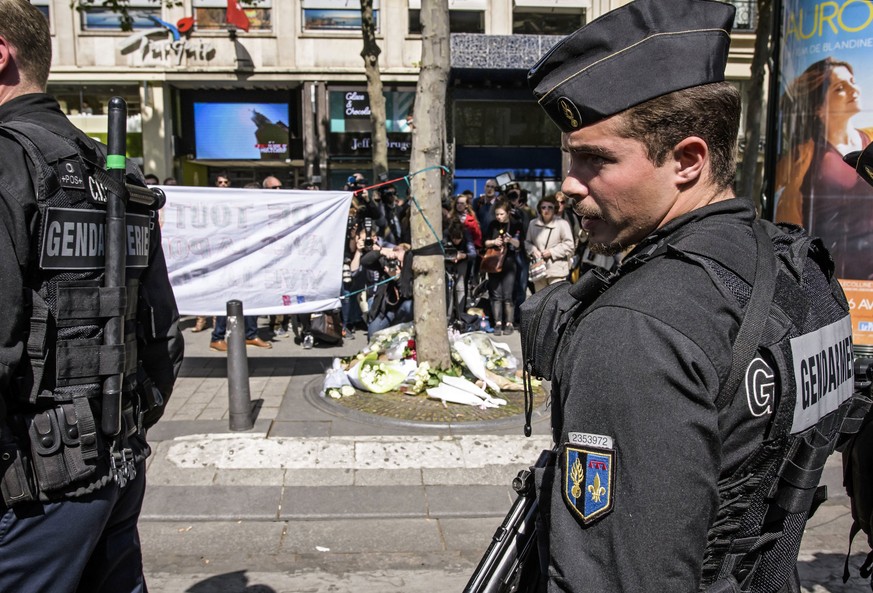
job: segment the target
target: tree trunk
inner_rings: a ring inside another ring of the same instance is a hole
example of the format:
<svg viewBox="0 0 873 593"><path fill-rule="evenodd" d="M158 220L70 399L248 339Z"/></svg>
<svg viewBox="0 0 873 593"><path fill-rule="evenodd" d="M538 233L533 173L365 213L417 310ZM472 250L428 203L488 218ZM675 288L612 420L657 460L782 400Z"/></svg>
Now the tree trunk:
<svg viewBox="0 0 873 593"><path fill-rule="evenodd" d="M376 29L373 17L372 0L360 0L360 5L362 21L363 48L361 55L364 60L370 111L370 119L372 128L371 139L371 145L373 164L373 180L374 184L387 178L388 166L387 147L386 110L379 65L379 57L381 50L376 41Z"/></svg>
<svg viewBox="0 0 873 593"><path fill-rule="evenodd" d="M751 199L760 210L761 204L761 175L758 167L759 149L764 98L764 69L769 57L769 42L773 17L771 0L757 0L758 21L756 28L755 48L751 68L751 74L746 101L746 114L744 134L745 147L741 167L741 185L738 192L740 196Z"/></svg>
<svg viewBox="0 0 873 593"><path fill-rule="evenodd" d="M446 130L446 99L450 62L448 0L422 0L421 7L422 41L422 56L420 73L416 91L412 138L411 172L443 165ZM414 317L418 361L428 361L434 367L447 368L452 364L447 333L447 318L445 286L445 264L442 254L437 250L438 255L415 255L414 260ZM434 169L412 177L412 193L424 213L424 218L413 203L411 223L413 249L437 243L442 237L442 201L444 178L441 170Z"/></svg>

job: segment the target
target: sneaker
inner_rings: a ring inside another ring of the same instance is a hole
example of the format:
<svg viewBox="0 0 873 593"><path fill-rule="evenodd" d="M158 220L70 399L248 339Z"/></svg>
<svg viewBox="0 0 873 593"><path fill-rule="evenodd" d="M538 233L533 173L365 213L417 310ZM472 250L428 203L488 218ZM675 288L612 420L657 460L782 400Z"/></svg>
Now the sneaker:
<svg viewBox="0 0 873 593"><path fill-rule="evenodd" d="M314 343L314 339L312 335L306 335L303 340L303 348L306 349L310 349L313 347Z"/></svg>
<svg viewBox="0 0 873 593"><path fill-rule="evenodd" d="M259 337L252 339L246 339L245 342L247 346L251 346L268 349L272 348L272 344L263 340Z"/></svg>
<svg viewBox="0 0 873 593"><path fill-rule="evenodd" d="M507 323L504 328L503 335L507 336L512 334L513 332L513 326L511 323Z"/></svg>
<svg viewBox="0 0 873 593"><path fill-rule="evenodd" d="M274 337L276 338L280 338L284 339L289 337L289 332L283 328L279 328L274 331Z"/></svg>
<svg viewBox="0 0 873 593"><path fill-rule="evenodd" d="M194 326L191 330L192 332L197 333L203 331L206 327L207 321L205 317L198 316Z"/></svg>
<svg viewBox="0 0 873 593"><path fill-rule="evenodd" d="M493 334L492 335L496 336L500 336L504 334L503 329L501 325L496 325L493 330Z"/></svg>
<svg viewBox="0 0 873 593"><path fill-rule="evenodd" d="M226 340L219 340L210 342L210 350L220 352L227 352L228 347Z"/></svg>

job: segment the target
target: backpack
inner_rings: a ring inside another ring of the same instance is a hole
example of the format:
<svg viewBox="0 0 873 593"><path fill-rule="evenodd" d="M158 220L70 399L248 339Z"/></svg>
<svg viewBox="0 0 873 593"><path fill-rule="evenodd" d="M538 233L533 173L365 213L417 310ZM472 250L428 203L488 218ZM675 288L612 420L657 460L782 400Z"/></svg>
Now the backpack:
<svg viewBox="0 0 873 593"><path fill-rule="evenodd" d="M844 486L849 497L853 522L849 535L849 544L844 566L843 583L847 582L850 575L849 564L852 542L859 532L864 532L868 546L871 550L859 569L860 576L865 579L873 576L873 516L873 409L865 416L857 433L849 437L838 447L842 453ZM856 385L860 385L860 390L869 401L871 397L871 386L873 382L873 359L869 358L856 359ZM873 589L873 579L871 579L871 589Z"/></svg>

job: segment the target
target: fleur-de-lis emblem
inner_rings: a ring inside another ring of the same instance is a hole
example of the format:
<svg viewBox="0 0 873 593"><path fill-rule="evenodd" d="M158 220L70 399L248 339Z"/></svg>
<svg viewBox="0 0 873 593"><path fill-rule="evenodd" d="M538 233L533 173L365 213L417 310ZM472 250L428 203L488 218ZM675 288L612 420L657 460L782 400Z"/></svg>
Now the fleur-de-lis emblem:
<svg viewBox="0 0 873 593"><path fill-rule="evenodd" d="M578 499L582 496L583 492L580 485L583 481L584 477L584 472L583 467L578 457L577 457L572 467L570 476L573 483L571 490L573 497Z"/></svg>
<svg viewBox="0 0 873 593"><path fill-rule="evenodd" d="M588 486L588 492L591 494L593 502L601 502L601 497L606 494L606 489L601 486L600 474L595 474L593 484Z"/></svg>

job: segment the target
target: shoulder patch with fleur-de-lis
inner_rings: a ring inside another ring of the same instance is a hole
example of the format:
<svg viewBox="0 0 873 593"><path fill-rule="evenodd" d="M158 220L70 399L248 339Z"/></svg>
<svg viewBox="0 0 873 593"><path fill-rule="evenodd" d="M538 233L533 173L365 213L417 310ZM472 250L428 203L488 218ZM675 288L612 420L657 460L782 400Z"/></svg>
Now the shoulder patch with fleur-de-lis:
<svg viewBox="0 0 873 593"><path fill-rule="evenodd" d="M563 494L566 503L570 509L583 523L588 524L607 514L612 510L614 501L613 491L614 481L614 450L607 450L579 448L567 445L564 451L562 467L564 482Z"/></svg>

